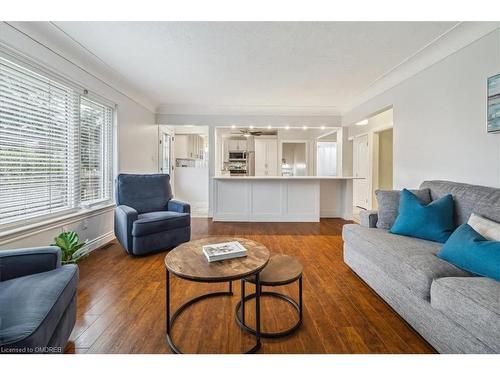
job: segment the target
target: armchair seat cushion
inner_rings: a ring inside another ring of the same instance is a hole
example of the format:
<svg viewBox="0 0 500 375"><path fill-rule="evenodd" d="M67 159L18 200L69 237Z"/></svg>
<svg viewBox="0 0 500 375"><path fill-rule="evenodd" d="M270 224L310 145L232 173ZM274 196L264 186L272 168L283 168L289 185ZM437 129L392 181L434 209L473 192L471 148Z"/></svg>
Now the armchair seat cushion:
<svg viewBox="0 0 500 375"><path fill-rule="evenodd" d="M133 236L138 237L167 231L175 229L189 227L190 225L190 213L181 213L170 211L158 211L156 212L152 212L140 214L138 215L138 219L133 223L132 234Z"/></svg>
<svg viewBox="0 0 500 375"><path fill-rule="evenodd" d="M48 344L58 324L72 300L76 292L78 279L78 269L76 265L66 265L53 270L16 278L0 283L0 315L1 319L0 330L0 346L23 347L37 347Z"/></svg>

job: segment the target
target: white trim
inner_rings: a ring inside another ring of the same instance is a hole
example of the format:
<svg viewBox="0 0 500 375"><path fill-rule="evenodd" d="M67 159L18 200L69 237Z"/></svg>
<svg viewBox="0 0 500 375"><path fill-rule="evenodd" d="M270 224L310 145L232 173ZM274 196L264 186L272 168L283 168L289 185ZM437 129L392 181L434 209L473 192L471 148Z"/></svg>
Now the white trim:
<svg viewBox="0 0 500 375"><path fill-rule="evenodd" d="M258 115L283 116L340 116L340 110L338 107L330 106L293 106L271 105L212 105L196 104L174 103L162 103L156 109L156 113L160 115L233 115L247 116Z"/></svg>
<svg viewBox="0 0 500 375"><path fill-rule="evenodd" d="M79 43L49 21L39 22L10 22L2 21L0 24L0 39L4 45L21 54L21 50L26 50L26 41L34 42L52 54L55 55L108 87L139 105L154 114L157 103L133 88L122 75L103 64L102 60L97 57ZM37 58L31 55L27 55L23 53L23 55L28 57L42 66L46 66ZM83 82L78 83L82 88L87 85ZM31 53L32 47L28 46L28 53Z"/></svg>
<svg viewBox="0 0 500 375"><path fill-rule="evenodd" d="M213 221L220 222L319 222L319 216L314 214L287 214L285 215L277 214L227 214L216 213L213 217Z"/></svg>
<svg viewBox="0 0 500 375"><path fill-rule="evenodd" d="M64 86L66 86L76 91L80 95L105 104L115 109L117 105L115 102L85 87L83 83L80 83L58 72L54 71L54 69L39 61L30 56L28 56L16 49L11 47L0 40L0 56L26 69L34 72L58 83ZM83 90L88 90L86 95Z"/></svg>
<svg viewBox="0 0 500 375"><path fill-rule="evenodd" d="M344 115L353 109L388 90L396 86L402 82L435 64L488 34L500 28L500 22L496 21L494 22L460 22L449 30L418 51L370 84L368 87L357 95L348 103L341 108L342 115Z"/></svg>
<svg viewBox="0 0 500 375"><path fill-rule="evenodd" d="M338 209L321 209L320 207L320 218L343 218L344 214L344 212Z"/></svg>
<svg viewBox="0 0 500 375"><path fill-rule="evenodd" d="M86 245L79 250L77 255L81 256L85 256L89 254L93 251L100 248L101 247L112 241L116 238L113 231L110 231L110 232L103 234L92 240L86 243Z"/></svg>
<svg viewBox="0 0 500 375"><path fill-rule="evenodd" d="M115 208L115 203L108 203L101 206L88 209L85 209L69 214L27 225L14 228L0 233L0 246L28 237L41 233L48 230L60 228L62 226L68 225L88 218L102 214L102 213L111 211Z"/></svg>

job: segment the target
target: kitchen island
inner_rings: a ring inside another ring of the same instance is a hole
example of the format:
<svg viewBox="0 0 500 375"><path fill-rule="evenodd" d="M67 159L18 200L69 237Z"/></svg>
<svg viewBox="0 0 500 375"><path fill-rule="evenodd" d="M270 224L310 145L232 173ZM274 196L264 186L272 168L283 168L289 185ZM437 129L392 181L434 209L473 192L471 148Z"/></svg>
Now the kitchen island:
<svg viewBox="0 0 500 375"><path fill-rule="evenodd" d="M223 175L214 177L214 200L213 221L220 221L283 222L318 222L321 217L339 217L348 220L352 219L352 183L353 177L329 176L322 177L316 176L232 176Z"/></svg>

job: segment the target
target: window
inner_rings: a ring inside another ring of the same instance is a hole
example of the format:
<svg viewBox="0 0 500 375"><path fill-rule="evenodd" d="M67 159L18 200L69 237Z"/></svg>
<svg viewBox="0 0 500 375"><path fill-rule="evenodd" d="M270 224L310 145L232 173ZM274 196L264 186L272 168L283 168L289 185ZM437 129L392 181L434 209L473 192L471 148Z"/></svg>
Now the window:
<svg viewBox="0 0 500 375"><path fill-rule="evenodd" d="M82 204L90 204L104 200L109 199L111 195L112 166L109 157L106 157L112 153L112 126L113 110L109 107L97 103L85 98L81 98L80 109L80 200Z"/></svg>
<svg viewBox="0 0 500 375"><path fill-rule="evenodd" d="M76 210L82 207L110 200L112 187L112 128L113 108L81 96L76 90L0 57L0 225L9 224L19 224L49 215L58 215Z"/></svg>

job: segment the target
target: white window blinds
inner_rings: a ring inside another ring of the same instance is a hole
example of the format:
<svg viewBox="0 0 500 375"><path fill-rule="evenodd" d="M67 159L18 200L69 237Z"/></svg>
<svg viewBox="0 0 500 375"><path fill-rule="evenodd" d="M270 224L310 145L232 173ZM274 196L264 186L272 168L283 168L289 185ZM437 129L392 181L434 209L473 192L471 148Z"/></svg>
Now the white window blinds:
<svg viewBox="0 0 500 375"><path fill-rule="evenodd" d="M82 97L80 107L80 199L83 204L87 204L102 200L110 199L111 193L112 165L110 165L110 158L106 157L111 153L112 122L113 112L111 108L97 103Z"/></svg>
<svg viewBox="0 0 500 375"><path fill-rule="evenodd" d="M0 225L14 223L18 224L48 215L56 215L64 212L78 209L81 205L109 199L111 188L111 149L112 109L80 97L77 91L0 57Z"/></svg>

